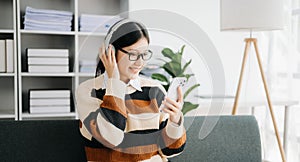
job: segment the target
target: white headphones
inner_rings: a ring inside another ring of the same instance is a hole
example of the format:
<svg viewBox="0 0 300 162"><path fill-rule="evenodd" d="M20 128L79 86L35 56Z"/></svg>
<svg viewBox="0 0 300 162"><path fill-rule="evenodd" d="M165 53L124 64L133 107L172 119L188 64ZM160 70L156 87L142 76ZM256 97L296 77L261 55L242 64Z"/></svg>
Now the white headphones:
<svg viewBox="0 0 300 162"><path fill-rule="evenodd" d="M104 39L105 49L107 52L108 48L110 41L111 38L113 33L122 25L128 22L131 22L131 20L127 19L123 19L119 21L115 24L113 26L109 31L105 37Z"/></svg>
<svg viewBox="0 0 300 162"><path fill-rule="evenodd" d="M114 32L121 26L124 24L128 23L129 22L134 22L144 27L143 24L140 23L134 20L128 19L129 18L125 18L119 21L115 24L112 27L107 34L104 39L105 50L107 51L110 43L110 41Z"/></svg>

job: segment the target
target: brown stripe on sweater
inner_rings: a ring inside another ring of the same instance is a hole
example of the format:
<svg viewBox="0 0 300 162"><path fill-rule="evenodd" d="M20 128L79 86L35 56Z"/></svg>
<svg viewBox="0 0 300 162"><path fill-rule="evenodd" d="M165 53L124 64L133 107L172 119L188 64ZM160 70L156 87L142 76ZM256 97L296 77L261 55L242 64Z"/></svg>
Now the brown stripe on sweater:
<svg viewBox="0 0 300 162"><path fill-rule="evenodd" d="M104 162L108 162L111 158L111 153L110 155L111 150L107 149L100 148L96 148L88 147L86 145L85 149L87 161L91 161Z"/></svg>
<svg viewBox="0 0 300 162"><path fill-rule="evenodd" d="M166 129L163 129L162 134L165 145L167 147L171 149L176 149L181 147L186 141L186 133L184 130L184 134L178 139L174 139L169 137L166 132Z"/></svg>
<svg viewBox="0 0 300 162"><path fill-rule="evenodd" d="M127 118L126 107L124 103L124 100L121 99L113 96L105 95L103 99L103 101L100 106L100 107L112 110L117 112L121 114L126 118Z"/></svg>
<svg viewBox="0 0 300 162"><path fill-rule="evenodd" d="M151 157L156 155L159 154L157 150L158 148L156 145L156 151L143 153L142 154L140 150L139 152L141 153L133 152L132 154L128 153L123 150L117 149L119 150L112 150L105 148L94 148L88 147L86 146L85 148L87 160L89 161L106 162L121 162L119 161L126 162L140 161L144 160L152 158ZM137 148L137 149L141 149L143 150L148 148L144 148L140 147L142 148ZM136 149L133 149L129 152L136 150Z"/></svg>
<svg viewBox="0 0 300 162"><path fill-rule="evenodd" d="M151 153L156 152L159 150L159 146L158 148L157 144L152 144L148 145L136 146L124 148L117 148L116 150L120 152L122 152L128 154L147 154Z"/></svg>
<svg viewBox="0 0 300 162"><path fill-rule="evenodd" d="M130 100L126 100L125 103L125 104L127 108L128 113L133 114L150 113L158 113L158 107L156 99L155 98L149 101L139 100L133 100L135 99Z"/></svg>
<svg viewBox="0 0 300 162"><path fill-rule="evenodd" d="M157 99L158 104L160 105L162 100L164 99L165 95L163 91L158 87L140 87L142 88L142 92L140 91L136 91L130 94L126 94L125 96L125 100L146 100Z"/></svg>

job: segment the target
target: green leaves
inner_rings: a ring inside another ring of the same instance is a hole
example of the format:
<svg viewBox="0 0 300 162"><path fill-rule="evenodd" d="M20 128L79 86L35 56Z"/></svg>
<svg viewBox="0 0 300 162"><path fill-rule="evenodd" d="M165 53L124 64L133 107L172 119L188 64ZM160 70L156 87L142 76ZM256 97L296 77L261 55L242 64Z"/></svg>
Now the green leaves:
<svg viewBox="0 0 300 162"><path fill-rule="evenodd" d="M167 63L162 66L164 70L168 72L172 77L174 77L178 76L181 72L181 65L177 63L173 62L169 62Z"/></svg>
<svg viewBox="0 0 300 162"><path fill-rule="evenodd" d="M172 60L170 61L165 63L162 67L165 71L169 73L172 77L175 77L181 75L183 72L181 67L182 53L183 51L176 53L174 53L171 49L167 48L165 48L162 50L162 54L166 57Z"/></svg>
<svg viewBox="0 0 300 162"><path fill-rule="evenodd" d="M185 47L185 46L184 44L181 48L180 55L182 55Z"/></svg>
<svg viewBox="0 0 300 162"><path fill-rule="evenodd" d="M196 84L194 85L187 90L184 94L183 100L184 99L185 99L191 91L200 86L200 84Z"/></svg>
<svg viewBox="0 0 300 162"><path fill-rule="evenodd" d="M182 70L182 73L184 73L186 69L190 64L192 60L191 60L185 64Z"/></svg>
<svg viewBox="0 0 300 162"><path fill-rule="evenodd" d="M193 104L190 102L184 102L184 104L182 110L181 110L184 116L187 112L188 112L192 110L197 108L199 105L200 104Z"/></svg>
<svg viewBox="0 0 300 162"><path fill-rule="evenodd" d="M173 51L169 48L164 48L162 51L163 56L168 57L166 58L173 59L171 58L175 55Z"/></svg>
<svg viewBox="0 0 300 162"><path fill-rule="evenodd" d="M162 51L162 55L170 60L168 61L164 60L166 59L159 58L160 62L161 61L165 63L160 67L163 68L172 78L179 77L186 77L188 82L191 76L194 76L194 74L185 74L185 72L188 67L191 63L192 59L185 63L184 67L181 66L182 62L182 56L184 51L185 45L183 45L179 51L175 53L169 48L164 48ZM158 80L163 83L165 83L163 85L166 90L168 90L170 83L169 78L161 74L155 73L150 76L154 79ZM187 113L187 112L197 108L199 104L194 104L190 102L184 102L184 104L182 110L183 114ZM184 94L184 99L195 89L200 86L200 84L196 84L188 88Z"/></svg>
<svg viewBox="0 0 300 162"><path fill-rule="evenodd" d="M166 76L163 75L158 73L153 73L151 77L153 78L151 79L155 79L158 80L167 84L169 84L169 81Z"/></svg>

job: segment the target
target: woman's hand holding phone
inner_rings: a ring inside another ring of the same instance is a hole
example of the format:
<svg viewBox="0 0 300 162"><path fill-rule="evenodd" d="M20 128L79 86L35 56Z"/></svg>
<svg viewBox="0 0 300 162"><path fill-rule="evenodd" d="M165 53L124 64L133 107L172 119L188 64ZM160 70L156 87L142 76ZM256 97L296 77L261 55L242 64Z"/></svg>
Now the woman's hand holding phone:
<svg viewBox="0 0 300 162"><path fill-rule="evenodd" d="M116 61L115 54L115 50L114 50L112 45L109 45L107 51L105 48L104 43L100 49L100 54L99 56L105 67L105 69L109 78L120 79L120 76L118 68Z"/></svg>
<svg viewBox="0 0 300 162"><path fill-rule="evenodd" d="M177 89L178 96L177 100L174 100L168 97L167 96L163 102L164 106L162 110L170 115L170 121L174 122L174 123L178 124L180 123L181 113L182 115L181 111L183 104L183 96L181 86L178 86Z"/></svg>

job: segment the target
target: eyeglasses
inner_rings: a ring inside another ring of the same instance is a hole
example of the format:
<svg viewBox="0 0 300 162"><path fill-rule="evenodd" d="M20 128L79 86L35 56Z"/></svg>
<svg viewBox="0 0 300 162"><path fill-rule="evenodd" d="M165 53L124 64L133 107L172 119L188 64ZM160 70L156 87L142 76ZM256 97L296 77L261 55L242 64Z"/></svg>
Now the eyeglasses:
<svg viewBox="0 0 300 162"><path fill-rule="evenodd" d="M151 50L147 50L144 52L139 54L137 51L130 51L130 52L123 50L125 49L120 48L118 49L124 53L129 55L129 60L132 61L136 61L141 57L144 61L148 61L152 56L153 52Z"/></svg>

